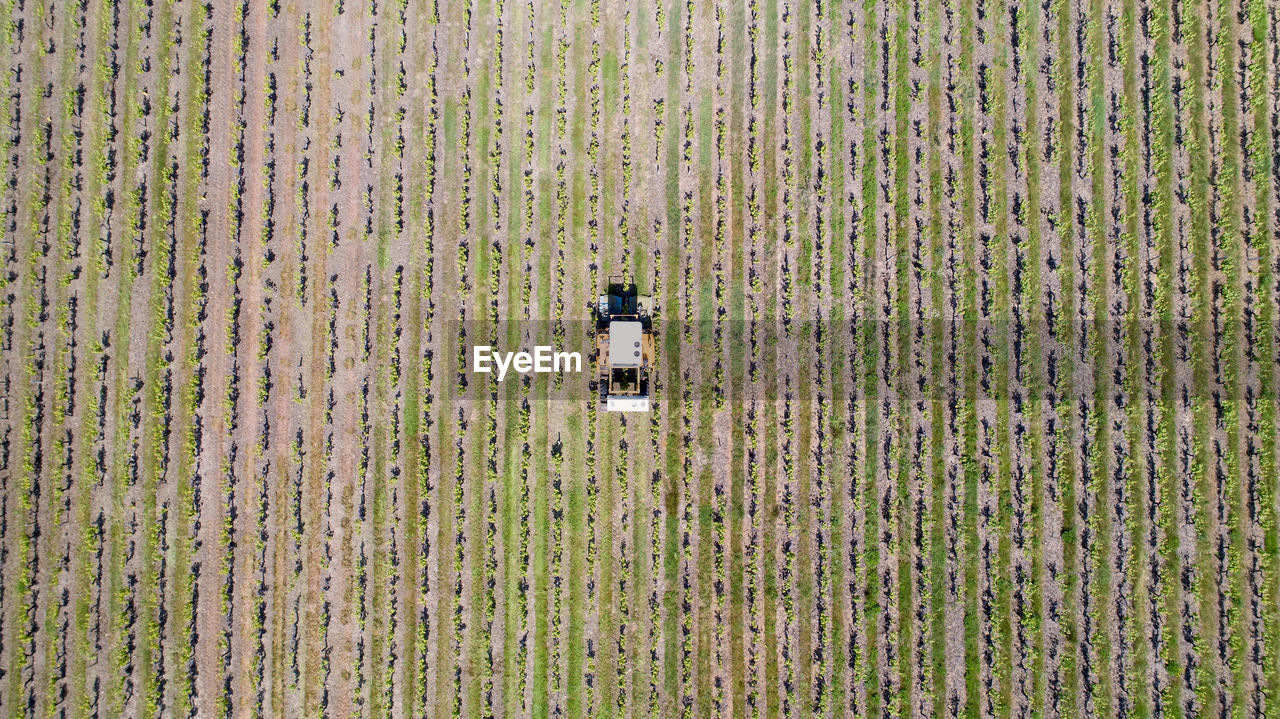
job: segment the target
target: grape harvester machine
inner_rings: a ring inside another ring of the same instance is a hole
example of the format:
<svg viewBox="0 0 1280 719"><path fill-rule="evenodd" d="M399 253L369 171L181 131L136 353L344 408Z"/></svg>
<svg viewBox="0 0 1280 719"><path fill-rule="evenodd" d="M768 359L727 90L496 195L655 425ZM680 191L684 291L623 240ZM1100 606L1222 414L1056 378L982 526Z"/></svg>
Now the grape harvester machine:
<svg viewBox="0 0 1280 719"><path fill-rule="evenodd" d="M649 411L651 379L655 358L654 333L652 327L653 301L651 296L640 295L634 282L628 282L618 275L609 278L604 294L599 295L594 311L596 322L596 358L599 376L600 403L606 411L639 412Z"/></svg>

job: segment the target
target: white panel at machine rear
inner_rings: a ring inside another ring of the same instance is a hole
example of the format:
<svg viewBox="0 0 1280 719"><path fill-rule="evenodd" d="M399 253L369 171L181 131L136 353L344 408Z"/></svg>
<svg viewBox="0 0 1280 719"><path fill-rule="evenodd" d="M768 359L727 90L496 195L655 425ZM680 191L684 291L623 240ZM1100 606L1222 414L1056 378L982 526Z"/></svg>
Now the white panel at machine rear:
<svg viewBox="0 0 1280 719"><path fill-rule="evenodd" d="M646 412L650 409L648 397L607 397L606 408L607 411L627 412Z"/></svg>

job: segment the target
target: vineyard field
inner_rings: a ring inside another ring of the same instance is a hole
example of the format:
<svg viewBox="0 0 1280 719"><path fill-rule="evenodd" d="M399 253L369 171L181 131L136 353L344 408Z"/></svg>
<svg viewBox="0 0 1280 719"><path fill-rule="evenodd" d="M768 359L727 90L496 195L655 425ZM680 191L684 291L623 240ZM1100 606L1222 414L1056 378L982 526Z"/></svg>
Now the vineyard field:
<svg viewBox="0 0 1280 719"><path fill-rule="evenodd" d="M1280 718L1280 0L0 0L0 717L509 717L515 719ZM631 279L656 307L649 412L605 412L597 383L594 309L611 276ZM539 347L581 354L581 370L475 372L473 350L484 345L500 363Z"/></svg>

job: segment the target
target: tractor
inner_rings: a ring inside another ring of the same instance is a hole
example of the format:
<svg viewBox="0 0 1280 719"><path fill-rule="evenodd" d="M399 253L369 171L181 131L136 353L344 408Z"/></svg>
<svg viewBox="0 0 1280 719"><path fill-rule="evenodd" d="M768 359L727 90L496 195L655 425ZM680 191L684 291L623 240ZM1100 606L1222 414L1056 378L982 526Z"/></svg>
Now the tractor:
<svg viewBox="0 0 1280 719"><path fill-rule="evenodd" d="M596 358L599 376L599 396L601 405L606 411L641 412L649 411L651 376L655 359L654 333L652 327L652 316L655 308L651 297L639 294L635 284L617 275L609 278L605 292L599 296L594 311L596 322Z"/></svg>

